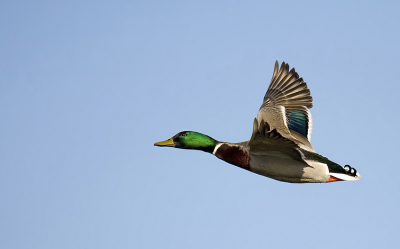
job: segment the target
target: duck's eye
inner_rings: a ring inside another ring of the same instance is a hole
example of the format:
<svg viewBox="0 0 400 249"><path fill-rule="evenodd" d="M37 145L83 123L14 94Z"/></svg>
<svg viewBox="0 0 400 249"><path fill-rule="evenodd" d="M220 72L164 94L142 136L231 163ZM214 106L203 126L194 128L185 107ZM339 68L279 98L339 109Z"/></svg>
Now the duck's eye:
<svg viewBox="0 0 400 249"><path fill-rule="evenodd" d="M187 136L187 134L185 133L181 133L180 136L183 137Z"/></svg>

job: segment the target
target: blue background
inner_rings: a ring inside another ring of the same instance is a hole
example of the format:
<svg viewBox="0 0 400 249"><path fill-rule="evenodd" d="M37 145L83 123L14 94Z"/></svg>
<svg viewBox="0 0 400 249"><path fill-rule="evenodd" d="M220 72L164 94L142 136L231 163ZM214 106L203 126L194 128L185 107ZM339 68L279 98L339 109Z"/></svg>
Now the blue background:
<svg viewBox="0 0 400 249"><path fill-rule="evenodd" d="M397 1L171 1L3 1L0 6L0 248L326 248L398 248L400 227L399 204L399 106L400 32L400 5ZM295 184L283 183L242 170L203 152L154 147L154 142L164 140L183 130L192 130L204 133L221 141L238 142L250 139L253 122L271 78L275 60L288 62L306 81L314 98L312 143L317 152L342 165L349 164L357 169L363 178L359 181L324 184Z"/></svg>

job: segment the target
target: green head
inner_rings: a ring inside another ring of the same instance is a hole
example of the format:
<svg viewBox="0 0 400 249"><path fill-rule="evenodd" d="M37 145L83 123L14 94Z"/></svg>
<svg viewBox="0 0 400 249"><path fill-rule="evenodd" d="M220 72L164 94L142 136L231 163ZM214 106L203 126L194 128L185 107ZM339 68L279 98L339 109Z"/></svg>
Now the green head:
<svg viewBox="0 0 400 249"><path fill-rule="evenodd" d="M160 142L155 143L154 145L157 146L166 146L184 149L190 149L201 150L207 152L212 153L215 147L218 143L216 140L206 135L197 132L189 131L184 131L177 134L168 140Z"/></svg>

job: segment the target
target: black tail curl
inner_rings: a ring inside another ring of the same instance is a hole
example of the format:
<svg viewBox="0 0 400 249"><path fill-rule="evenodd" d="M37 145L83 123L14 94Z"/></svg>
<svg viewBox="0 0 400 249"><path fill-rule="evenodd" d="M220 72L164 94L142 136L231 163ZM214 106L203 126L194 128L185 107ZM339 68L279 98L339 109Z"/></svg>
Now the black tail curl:
<svg viewBox="0 0 400 249"><path fill-rule="evenodd" d="M350 175L355 177L357 175L357 171L354 167L353 169L350 165L345 165L344 168L346 172L346 174Z"/></svg>

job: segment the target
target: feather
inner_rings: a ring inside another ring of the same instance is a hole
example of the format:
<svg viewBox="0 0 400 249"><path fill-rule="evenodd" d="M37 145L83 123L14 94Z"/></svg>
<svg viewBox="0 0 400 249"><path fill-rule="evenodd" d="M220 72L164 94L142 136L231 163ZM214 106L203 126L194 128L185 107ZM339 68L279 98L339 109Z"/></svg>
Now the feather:
<svg viewBox="0 0 400 249"><path fill-rule="evenodd" d="M308 109L313 107L311 93L306 84L293 67L289 72L289 65L283 61L280 67L276 60L273 74L270 85L264 97L264 101L260 108L258 117L259 121L269 122L270 127L277 130L284 137L288 138L289 131L285 131L286 128L280 128L284 122L288 130L297 132L306 138L310 140L311 128L311 115ZM276 112L272 112L271 110L280 110L284 113L278 115ZM275 118L278 116L285 120L280 121ZM268 107L277 107L273 109Z"/></svg>

